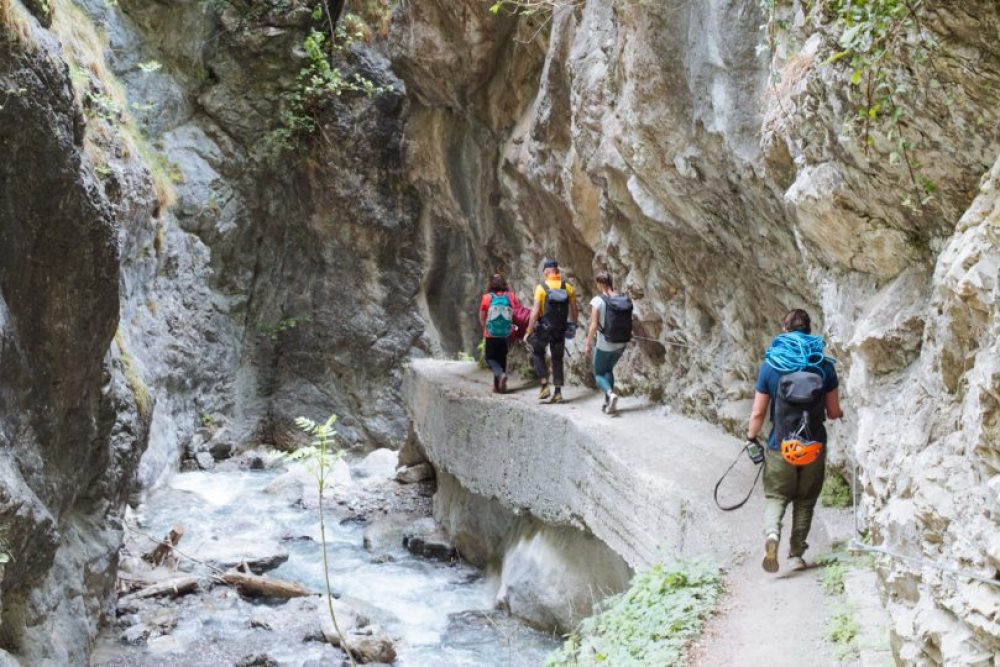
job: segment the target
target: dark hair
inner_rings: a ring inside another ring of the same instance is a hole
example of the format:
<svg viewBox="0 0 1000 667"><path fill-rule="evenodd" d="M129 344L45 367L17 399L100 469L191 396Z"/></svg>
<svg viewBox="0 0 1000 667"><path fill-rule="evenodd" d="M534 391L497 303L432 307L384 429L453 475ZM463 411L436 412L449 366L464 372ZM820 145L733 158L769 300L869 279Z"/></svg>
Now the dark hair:
<svg viewBox="0 0 1000 667"><path fill-rule="evenodd" d="M807 334L811 334L811 321L807 312L802 309L793 309L786 314L782 321L782 328L788 332L799 331Z"/></svg>
<svg viewBox="0 0 1000 667"><path fill-rule="evenodd" d="M508 286L505 277L500 273L494 273L489 280L489 292L501 292L508 291Z"/></svg>
<svg viewBox="0 0 1000 667"><path fill-rule="evenodd" d="M613 282L610 274L606 271L603 270L598 272L595 276L595 282L606 287L608 289L613 289Z"/></svg>

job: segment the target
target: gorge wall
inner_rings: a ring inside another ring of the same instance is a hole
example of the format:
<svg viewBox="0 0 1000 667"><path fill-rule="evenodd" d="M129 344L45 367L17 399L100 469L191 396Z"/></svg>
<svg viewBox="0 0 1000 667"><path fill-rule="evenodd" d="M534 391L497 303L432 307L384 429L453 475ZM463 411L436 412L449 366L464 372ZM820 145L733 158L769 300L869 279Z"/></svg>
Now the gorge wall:
<svg viewBox="0 0 1000 667"><path fill-rule="evenodd" d="M623 386L737 432L743 425L760 354L786 308L803 305L813 313L839 364L849 419L832 434L837 463L860 465L867 536L876 544L995 578L1000 564L1000 393L998 292L1000 11L991 0L935 2L924 23L941 44L930 64L898 66L893 80L920 92L920 103L906 120L935 193L928 205L911 204L906 170L881 143L866 151L850 126L859 105L847 62L827 63L840 34L828 15L785 1L767 18L755 0L586 0L531 17L494 16L477 0L422 0L397 6L387 37L342 53L344 72L360 72L388 91L373 97L346 93L324 111L316 134L276 160L266 147L308 55L302 47L315 3L294 1L247 22L237 9L254 3L69 0L0 0L0 439L4 446L0 512L9 526L0 645L31 660L80 664L112 582L124 499L176 466L183 452L218 444L295 446L294 416L339 413L342 438L360 447L399 446L412 436L399 391L403 361L413 354L471 352L479 338L472 305L488 272L502 267L525 299L544 255L556 255L585 294L594 269L608 267L634 298L642 332L666 346L640 346L622 361ZM899 657L907 664L984 662L1000 648L996 589L892 562L880 567ZM782 25L770 49L759 50L764 22ZM59 646L32 640L59 627Z"/></svg>

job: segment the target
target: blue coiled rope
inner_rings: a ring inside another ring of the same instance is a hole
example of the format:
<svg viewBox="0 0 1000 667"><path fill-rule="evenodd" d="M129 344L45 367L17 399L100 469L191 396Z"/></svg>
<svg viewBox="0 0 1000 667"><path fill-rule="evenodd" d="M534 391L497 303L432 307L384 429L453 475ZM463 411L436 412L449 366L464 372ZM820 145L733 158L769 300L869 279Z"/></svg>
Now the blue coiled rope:
<svg viewBox="0 0 1000 667"><path fill-rule="evenodd" d="M796 331L777 335L765 355L765 359L770 366L780 373L786 373L800 371L812 368L818 369L825 379L826 372L822 365L824 361L835 363L834 359L825 355L825 343L822 337L810 335L803 332Z"/></svg>

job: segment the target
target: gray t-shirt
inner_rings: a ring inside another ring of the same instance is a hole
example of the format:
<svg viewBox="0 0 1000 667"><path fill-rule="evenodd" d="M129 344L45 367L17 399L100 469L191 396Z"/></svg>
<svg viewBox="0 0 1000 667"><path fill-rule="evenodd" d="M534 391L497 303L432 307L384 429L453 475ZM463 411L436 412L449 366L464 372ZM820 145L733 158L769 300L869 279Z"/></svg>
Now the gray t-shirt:
<svg viewBox="0 0 1000 667"><path fill-rule="evenodd" d="M612 343L607 341L599 328L597 334L596 348L600 350L610 352L622 349L628 344L624 343ZM606 303L600 296L595 296L590 303L591 307L598 309L599 324L602 329L605 323Z"/></svg>

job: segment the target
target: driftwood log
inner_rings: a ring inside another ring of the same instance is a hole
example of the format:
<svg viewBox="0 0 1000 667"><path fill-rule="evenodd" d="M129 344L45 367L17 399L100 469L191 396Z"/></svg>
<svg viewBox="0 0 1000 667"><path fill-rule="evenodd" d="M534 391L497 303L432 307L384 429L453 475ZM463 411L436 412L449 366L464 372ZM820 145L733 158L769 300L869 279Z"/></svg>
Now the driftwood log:
<svg viewBox="0 0 1000 667"><path fill-rule="evenodd" d="M255 596L285 599L310 596L311 592L298 584L278 579L271 578L235 569L230 569L218 577L222 582L235 587L242 593L249 596Z"/></svg>
<svg viewBox="0 0 1000 667"><path fill-rule="evenodd" d="M180 541L184 533L184 527L180 525L175 525L169 532L167 536L150 551L143 555L143 560L147 561L155 567L162 565L167 558L172 555L173 549Z"/></svg>
<svg viewBox="0 0 1000 667"><path fill-rule="evenodd" d="M198 587L199 579L194 576L182 576L165 580L148 586L128 595L123 596L119 599L117 607L121 611L135 610L139 607L138 602L143 599L155 597L176 597L193 591Z"/></svg>

